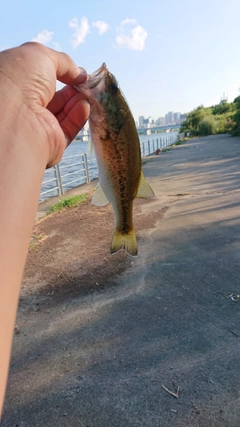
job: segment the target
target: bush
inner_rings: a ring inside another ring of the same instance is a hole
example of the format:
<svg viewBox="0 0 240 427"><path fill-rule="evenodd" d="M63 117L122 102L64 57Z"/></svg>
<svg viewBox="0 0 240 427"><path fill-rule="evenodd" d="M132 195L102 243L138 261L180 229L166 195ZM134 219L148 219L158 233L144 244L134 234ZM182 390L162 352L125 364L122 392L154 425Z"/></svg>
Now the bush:
<svg viewBox="0 0 240 427"><path fill-rule="evenodd" d="M226 113L231 112L232 108L232 105L225 101L223 101L213 107L212 108L212 114L215 115L222 114Z"/></svg>
<svg viewBox="0 0 240 427"><path fill-rule="evenodd" d="M204 136L211 135L217 133L218 129L217 122L214 118L213 116L207 116L203 118L199 125L198 130L198 135Z"/></svg>
<svg viewBox="0 0 240 427"><path fill-rule="evenodd" d="M235 97L233 104L235 109L235 113L232 118L233 120L233 125L231 131L232 135L235 136L239 136L240 134L240 97L239 95L236 99Z"/></svg>
<svg viewBox="0 0 240 427"><path fill-rule="evenodd" d="M189 131L191 137L201 135L201 136L214 134L219 133L230 133L234 136L236 135L240 135L240 95L231 103L226 102L228 101L223 101L216 105L206 108L202 105L195 109L190 112L185 120L181 125L180 132L183 133L188 133Z"/></svg>

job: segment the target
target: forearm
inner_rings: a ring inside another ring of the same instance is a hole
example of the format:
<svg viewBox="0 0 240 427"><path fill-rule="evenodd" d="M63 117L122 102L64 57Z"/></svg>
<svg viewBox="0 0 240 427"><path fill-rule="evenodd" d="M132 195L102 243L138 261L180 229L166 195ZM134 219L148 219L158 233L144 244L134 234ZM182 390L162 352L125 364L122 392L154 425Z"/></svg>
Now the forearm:
<svg viewBox="0 0 240 427"><path fill-rule="evenodd" d="M4 129L0 127L0 198L1 202L0 213L0 267L1 271L0 292L0 340L1 344L0 361L0 417L4 395L11 349L13 331L17 308L20 286L27 254L29 242L37 208L42 179L45 167L46 158L45 147L35 143L34 139L38 137L32 133L30 142L28 124L22 122L21 114L11 116L10 112L6 115L1 111L4 125Z"/></svg>
<svg viewBox="0 0 240 427"><path fill-rule="evenodd" d="M47 165L52 166L60 161L67 144L72 140L83 126L89 116L90 108L83 95L74 89L74 85L83 83L87 77L86 70L78 68L71 58L63 53L57 52L37 43L28 43L19 47L0 52L0 198L1 202L0 211L0 267L1 271L0 292L0 418L2 409L10 357L12 338L20 288L31 233L36 213L43 174ZM67 85L61 91L55 92L56 79Z"/></svg>

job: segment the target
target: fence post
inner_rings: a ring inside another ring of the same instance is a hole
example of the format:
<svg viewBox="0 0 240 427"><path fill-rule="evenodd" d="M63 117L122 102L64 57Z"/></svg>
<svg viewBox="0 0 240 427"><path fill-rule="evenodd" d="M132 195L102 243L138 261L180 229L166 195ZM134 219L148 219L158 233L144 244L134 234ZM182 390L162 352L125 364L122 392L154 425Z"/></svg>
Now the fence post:
<svg viewBox="0 0 240 427"><path fill-rule="evenodd" d="M90 183L90 179L88 165L87 153L85 151L83 154L84 167L86 182L89 183Z"/></svg>
<svg viewBox="0 0 240 427"><path fill-rule="evenodd" d="M56 164L54 167L55 173L57 184L59 196L63 195L64 193L64 191L62 181L60 169L59 164Z"/></svg>
<svg viewBox="0 0 240 427"><path fill-rule="evenodd" d="M148 139L148 153L150 156L150 141Z"/></svg>
<svg viewBox="0 0 240 427"><path fill-rule="evenodd" d="M142 156L145 157L145 145L143 141L142 144Z"/></svg>

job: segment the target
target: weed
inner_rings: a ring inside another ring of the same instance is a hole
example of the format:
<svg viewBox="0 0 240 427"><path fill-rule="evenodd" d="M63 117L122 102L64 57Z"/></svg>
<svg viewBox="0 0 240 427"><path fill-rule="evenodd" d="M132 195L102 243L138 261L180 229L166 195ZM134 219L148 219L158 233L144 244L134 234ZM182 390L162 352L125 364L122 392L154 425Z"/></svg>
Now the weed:
<svg viewBox="0 0 240 427"><path fill-rule="evenodd" d="M57 204L50 206L47 212L47 215L53 213L59 212L64 209L66 208L78 206L82 203L88 200L88 194L83 194L79 195L70 197L67 197L59 201Z"/></svg>
<svg viewBox="0 0 240 427"><path fill-rule="evenodd" d="M39 234L33 233L30 240L29 247L29 252L31 252L37 249L37 247L42 240L46 237L44 233Z"/></svg>

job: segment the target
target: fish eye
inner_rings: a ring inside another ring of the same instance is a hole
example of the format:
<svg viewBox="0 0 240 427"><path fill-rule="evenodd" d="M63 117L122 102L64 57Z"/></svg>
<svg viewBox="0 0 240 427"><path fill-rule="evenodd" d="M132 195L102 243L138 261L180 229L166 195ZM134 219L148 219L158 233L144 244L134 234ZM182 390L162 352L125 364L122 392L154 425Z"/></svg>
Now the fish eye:
<svg viewBox="0 0 240 427"><path fill-rule="evenodd" d="M116 94L118 92L118 88L116 84L112 83L111 83L108 88L109 92L112 94Z"/></svg>

